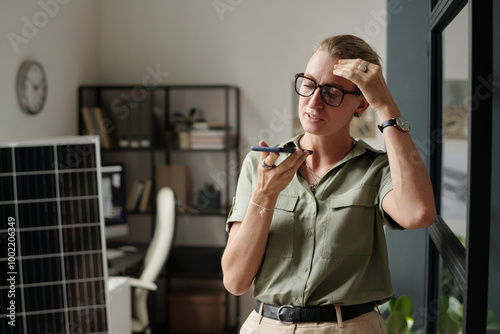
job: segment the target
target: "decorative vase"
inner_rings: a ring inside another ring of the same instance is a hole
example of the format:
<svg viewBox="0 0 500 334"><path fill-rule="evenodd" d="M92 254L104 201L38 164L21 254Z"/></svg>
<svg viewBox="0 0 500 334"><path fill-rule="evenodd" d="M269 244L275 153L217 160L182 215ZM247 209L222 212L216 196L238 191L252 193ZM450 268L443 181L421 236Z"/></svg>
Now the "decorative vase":
<svg viewBox="0 0 500 334"><path fill-rule="evenodd" d="M178 141L179 149L190 149L190 133L188 132L179 132L178 135Z"/></svg>

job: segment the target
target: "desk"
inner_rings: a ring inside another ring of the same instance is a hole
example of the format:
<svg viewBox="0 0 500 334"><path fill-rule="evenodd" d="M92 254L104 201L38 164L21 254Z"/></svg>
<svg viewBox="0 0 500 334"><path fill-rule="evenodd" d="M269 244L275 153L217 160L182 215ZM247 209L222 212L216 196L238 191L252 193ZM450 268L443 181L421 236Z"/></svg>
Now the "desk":
<svg viewBox="0 0 500 334"><path fill-rule="evenodd" d="M117 276L123 274L126 270L135 266L139 264L143 259L145 255L147 249L147 245L143 244L136 244L132 245L138 250L134 251L123 251L121 256L117 256L110 259L108 257L108 276ZM109 249L121 249L119 248L126 245L112 244L108 244Z"/></svg>
<svg viewBox="0 0 500 334"><path fill-rule="evenodd" d="M108 259L109 297L109 315L110 313L109 323L110 333L130 334L132 325L130 314L132 309L131 300L131 288L127 277L119 277L124 274L127 276L128 269L135 267L140 264L144 257L147 249L147 245L136 245L111 243L107 242L107 247L110 251L107 254Z"/></svg>

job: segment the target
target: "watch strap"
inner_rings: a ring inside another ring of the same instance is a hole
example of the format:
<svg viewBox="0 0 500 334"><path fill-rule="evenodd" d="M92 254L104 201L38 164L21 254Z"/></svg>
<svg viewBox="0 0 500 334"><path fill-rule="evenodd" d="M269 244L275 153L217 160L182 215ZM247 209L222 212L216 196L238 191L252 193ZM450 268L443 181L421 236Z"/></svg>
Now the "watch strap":
<svg viewBox="0 0 500 334"><path fill-rule="evenodd" d="M390 119L384 122L380 125L377 126L382 134L384 129L385 128L389 126L395 126L397 123L396 119L392 118L394 119Z"/></svg>

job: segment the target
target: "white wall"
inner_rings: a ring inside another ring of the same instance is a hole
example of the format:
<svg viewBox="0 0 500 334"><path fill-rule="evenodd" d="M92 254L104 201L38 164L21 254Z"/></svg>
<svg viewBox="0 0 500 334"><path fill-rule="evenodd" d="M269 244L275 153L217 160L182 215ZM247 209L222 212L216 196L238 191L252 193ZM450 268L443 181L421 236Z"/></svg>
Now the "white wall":
<svg viewBox="0 0 500 334"><path fill-rule="evenodd" d="M324 38L336 34L356 34L368 39L385 61L386 37L386 25L384 19L385 0L346 2L320 0L302 1L277 0L273 1L176 1L154 0L138 1L108 0L99 2L99 79L101 83L141 83L148 73L147 68L157 68L170 74L162 78L164 84L223 83L238 85L241 89L241 142L251 145L262 139L275 143L290 137L292 133L291 119L296 112L292 105L292 86L293 74L303 71L315 45ZM249 292L240 299L242 321L251 310L254 303ZM214 5L227 4L227 11L219 14Z"/></svg>
<svg viewBox="0 0 500 334"><path fill-rule="evenodd" d="M137 84L142 82L151 67L170 74L160 83L169 84L192 83L226 83L241 86L242 138L243 144L255 144L260 138L274 144L292 135L291 119L296 111L292 104L292 74L302 71L315 45L323 38L335 34L356 34L367 39L379 52L384 60L386 47L385 0L366 0L354 3L319 0L290 2L286 0L272 1L216 0L212 1L124 0L91 1L45 0L26 2L6 0L0 2L0 117L0 138L64 135L77 134L77 88L79 84L120 83ZM26 59L37 60L44 66L48 76L49 95L44 109L37 116L27 115L19 108L15 93L15 82L19 65ZM24 42L17 44L11 42L12 36Z"/></svg>
<svg viewBox="0 0 500 334"><path fill-rule="evenodd" d="M346 2L320 0L302 1L277 0L273 1L256 0L176 1L154 0L139 1L108 0L99 2L99 74L101 83L140 83L147 74L146 68L159 66L160 70L169 73L163 82L168 84L191 83L224 83L238 85L241 89L241 118L242 126L241 141L256 144L258 138L274 143L288 138L292 135L291 116L296 112L292 105L292 83L294 74L303 71L315 45L324 38L336 34L357 34L368 38L385 59L386 27L381 18L380 11L385 8L385 0ZM278 121L270 122L273 117L278 117Z"/></svg>
<svg viewBox="0 0 500 334"><path fill-rule="evenodd" d="M315 45L323 38L335 34L356 34L367 39L379 52L384 60L386 47L385 0L364 0L353 3L322 0L301 1L227 0L193 1L151 0L137 1L129 0L85 1L57 0L23 1L5 0L0 3L0 138L24 137L77 134L77 87L81 84L116 83L140 84L148 73L147 67L170 73L161 83L169 84L192 83L226 83L240 86L242 97L242 129L241 138L244 143L255 144L258 139L267 139L271 144L285 139L291 136L291 117L296 114L292 104L292 74L302 71ZM44 66L48 76L49 95L44 109L36 116L24 114L16 103L15 84L18 67L26 59L37 60ZM23 43L16 44L11 41L12 36Z"/></svg>
<svg viewBox="0 0 500 334"><path fill-rule="evenodd" d="M95 81L96 66L97 62L96 41L98 22L96 1L45 0L39 1L26 1L2 0L0 6L0 138L18 138L63 135L73 135L77 133L77 88L80 83ZM37 60L44 66L48 79L48 97L44 109L36 117L22 112L17 102L15 87L18 69L23 60Z"/></svg>
<svg viewBox="0 0 500 334"><path fill-rule="evenodd" d="M336 1L326 0L295 1L283 0L212 0L208 1L142 0L113 0L99 1L41 0L41 3L59 4L59 12L52 16L46 13L47 20L27 43L19 46L19 52L15 52L6 36L10 31L22 36L23 16L33 23L33 16L42 17L44 11L38 2L3 0L0 4L0 138L77 134L77 87L81 84L103 84L107 83L140 84L148 73L147 67L170 73L162 79L161 84L222 83L237 85L241 88L241 140L249 145L255 144L260 138L274 144L292 135L292 118L296 112L292 105L292 86L293 74L303 71L315 45L326 37L337 34L356 34L370 42L385 60L386 39L385 0ZM45 67L49 82L49 96L44 110L37 116L24 115L18 106L14 88L18 66L27 58L41 62ZM242 300L242 317L249 313L253 303L248 293Z"/></svg>
<svg viewBox="0 0 500 334"><path fill-rule="evenodd" d="M245 154L248 147L265 139L270 145L286 139L292 136L292 118L297 113L293 104L293 75L304 70L307 62L315 47L323 38L336 34L357 34L369 41L385 60L386 44L385 1L381 0L352 4L321 0L306 1L222 0L201 1L129 0L109 0L99 2L98 67L99 84L142 84L146 78L151 84L150 69L161 72L157 84L212 84L217 83L237 85L241 88L241 155ZM176 240L180 243L225 243L225 236L208 240L183 228L185 224L180 224ZM149 230L143 222L130 225L134 240L147 240ZM213 235L213 224L197 224L197 230L203 235ZM190 163L191 175L203 174L203 170L199 171ZM186 112L191 106L175 111ZM190 223L197 219L191 218Z"/></svg>

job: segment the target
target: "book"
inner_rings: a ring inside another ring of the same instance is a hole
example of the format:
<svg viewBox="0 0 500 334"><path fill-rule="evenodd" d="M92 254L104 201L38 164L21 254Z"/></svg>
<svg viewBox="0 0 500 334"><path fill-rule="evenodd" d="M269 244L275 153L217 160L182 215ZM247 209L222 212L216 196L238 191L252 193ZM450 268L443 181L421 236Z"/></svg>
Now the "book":
<svg viewBox="0 0 500 334"><path fill-rule="evenodd" d="M195 129L190 131L190 134L192 138L224 138L226 133L226 131L222 130L197 130Z"/></svg>
<svg viewBox="0 0 500 334"><path fill-rule="evenodd" d="M194 122L192 125L192 129L197 130L208 130L210 129L208 123L209 122Z"/></svg>
<svg viewBox="0 0 500 334"><path fill-rule="evenodd" d="M96 122L94 114L91 109L91 107L82 107L81 111L83 120L84 122L86 134L93 135L97 134L98 130L97 122Z"/></svg>
<svg viewBox="0 0 500 334"><path fill-rule="evenodd" d="M100 137L101 141L101 146L104 148L111 148L112 146L111 134L112 128L112 121L108 118L106 118L104 114L102 109L98 107L93 107L92 111L94 115L94 118L97 124L98 133Z"/></svg>
<svg viewBox="0 0 500 334"><path fill-rule="evenodd" d="M190 141L190 148L193 149L224 149L225 147L225 139L223 138L191 138Z"/></svg>
<svg viewBox="0 0 500 334"><path fill-rule="evenodd" d="M195 129L190 132L190 149L211 149L215 150L224 149L226 145L226 131L219 129L216 130L212 129L205 130L199 129L197 130Z"/></svg>
<svg viewBox="0 0 500 334"><path fill-rule="evenodd" d="M81 113L84 121L85 129L86 133L92 135L99 135L102 148L111 148L113 144L112 143L111 131L114 129L112 120L106 117L105 116L102 109L98 107L82 107Z"/></svg>
<svg viewBox="0 0 500 334"><path fill-rule="evenodd" d="M220 129L225 129L227 128L227 124L223 122L194 122L192 126L193 129L200 130Z"/></svg>
<svg viewBox="0 0 500 334"><path fill-rule="evenodd" d="M145 181L145 183L144 188L139 206L139 211L144 212L148 210L150 202L152 186L152 181L153 180L149 179Z"/></svg>
<svg viewBox="0 0 500 334"><path fill-rule="evenodd" d="M223 138L190 138L190 147L191 149L202 148L214 148L221 149L225 147L225 139Z"/></svg>
<svg viewBox="0 0 500 334"><path fill-rule="evenodd" d="M142 194L145 186L145 182L141 180L136 180L133 185L131 190L127 198L126 207L127 211L132 211L136 210L137 207Z"/></svg>
<svg viewBox="0 0 500 334"><path fill-rule="evenodd" d="M208 122L208 125L210 129L226 129L228 127L226 123L222 122Z"/></svg>
<svg viewBox="0 0 500 334"><path fill-rule="evenodd" d="M191 142L190 148L193 149L198 149L215 150L225 149L225 145L222 141L222 143L198 142Z"/></svg>
<svg viewBox="0 0 500 334"><path fill-rule="evenodd" d="M190 139L191 143L224 143L225 138L201 138L191 137Z"/></svg>

